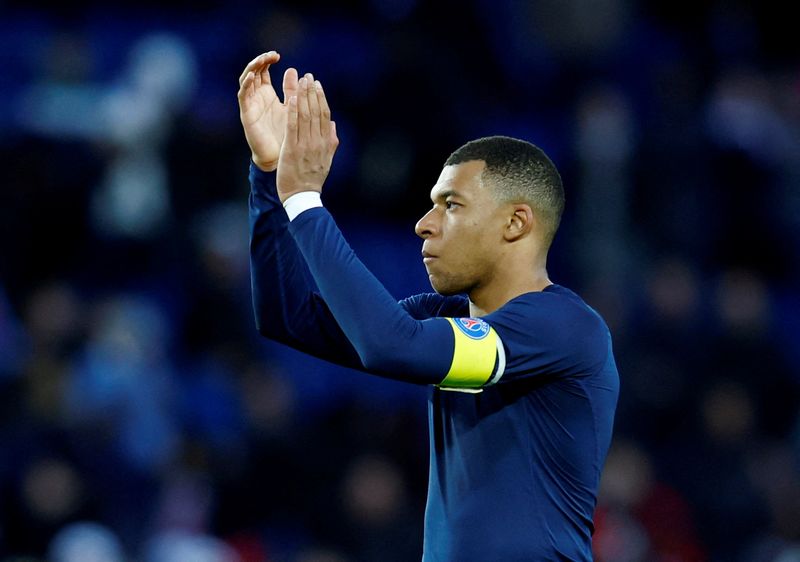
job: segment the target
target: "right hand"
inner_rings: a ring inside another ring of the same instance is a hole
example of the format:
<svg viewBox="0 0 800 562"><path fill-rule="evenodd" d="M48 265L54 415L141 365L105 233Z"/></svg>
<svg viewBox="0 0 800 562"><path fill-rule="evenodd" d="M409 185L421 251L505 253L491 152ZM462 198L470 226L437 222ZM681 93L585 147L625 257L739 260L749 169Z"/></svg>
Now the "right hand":
<svg viewBox="0 0 800 562"><path fill-rule="evenodd" d="M276 181L278 196L284 204L288 198L297 193L312 191L321 193L323 184L328 175L339 141L326 96L319 81L314 81L312 73L308 73L300 81L299 95L290 98L285 139L281 150Z"/></svg>
<svg viewBox="0 0 800 562"><path fill-rule="evenodd" d="M280 101L272 85L268 67L280 60L280 55L274 51L261 54L251 61L245 68L239 79L238 99L240 108L240 117L247 141L251 149L253 163L263 171L272 171L276 169L285 133L287 119L289 98L298 93L298 76L296 68L286 69L283 80L284 102Z"/></svg>

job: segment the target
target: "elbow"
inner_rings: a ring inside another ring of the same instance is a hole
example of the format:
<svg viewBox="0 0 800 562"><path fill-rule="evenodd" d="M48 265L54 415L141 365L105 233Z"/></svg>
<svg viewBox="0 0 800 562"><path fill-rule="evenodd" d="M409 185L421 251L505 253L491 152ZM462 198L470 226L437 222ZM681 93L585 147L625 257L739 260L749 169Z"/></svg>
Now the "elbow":
<svg viewBox="0 0 800 562"><path fill-rule="evenodd" d="M403 353L403 349L399 346L385 338L369 337L365 338L363 337L358 341L351 340L366 370L378 373L390 373L398 370L402 368L403 364L408 362L408 353Z"/></svg>
<svg viewBox="0 0 800 562"><path fill-rule="evenodd" d="M358 354L362 364L367 372L378 373L385 373L390 362L386 360L384 356L380 353L370 352L364 352L359 349Z"/></svg>
<svg viewBox="0 0 800 562"><path fill-rule="evenodd" d="M263 337L281 343L285 343L288 338L288 332L283 324L273 319L266 318L262 315L255 313L255 326L258 333Z"/></svg>
<svg viewBox="0 0 800 562"><path fill-rule="evenodd" d="M263 337L269 339L276 339L277 335L276 330L268 322L266 323L262 321L256 316L255 323L256 329L259 334Z"/></svg>
<svg viewBox="0 0 800 562"><path fill-rule="evenodd" d="M394 347L375 346L368 349L363 348L357 349L359 357L365 370L371 373L406 382L421 384L429 384L434 382L431 377L422 372L420 364L414 361L412 355L405 350Z"/></svg>
<svg viewBox="0 0 800 562"><path fill-rule="evenodd" d="M311 341L317 341L314 339L319 333L319 327L309 320L296 319L289 323L284 316L279 314L266 314L257 312L255 315L255 323L256 329L260 336L302 351L307 351L307 343Z"/></svg>
<svg viewBox="0 0 800 562"><path fill-rule="evenodd" d="M273 339L276 335L274 329L267 328L270 325L262 323L256 318L256 329L259 334L263 337L269 339Z"/></svg>

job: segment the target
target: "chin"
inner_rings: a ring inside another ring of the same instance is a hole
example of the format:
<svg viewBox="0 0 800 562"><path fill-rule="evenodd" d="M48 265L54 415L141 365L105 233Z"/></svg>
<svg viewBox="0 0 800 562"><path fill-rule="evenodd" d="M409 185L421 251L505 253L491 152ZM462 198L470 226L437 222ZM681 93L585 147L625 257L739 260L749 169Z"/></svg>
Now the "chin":
<svg viewBox="0 0 800 562"><path fill-rule="evenodd" d="M448 288L446 289L442 289L432 285L433 288L436 293L441 295L444 296L452 296L460 294L464 293L462 291L452 290Z"/></svg>
<svg viewBox="0 0 800 562"><path fill-rule="evenodd" d="M450 296L468 293L469 289L467 284L455 282L452 280L444 280L437 278L433 275L429 275L429 278L431 285L435 292L443 296Z"/></svg>

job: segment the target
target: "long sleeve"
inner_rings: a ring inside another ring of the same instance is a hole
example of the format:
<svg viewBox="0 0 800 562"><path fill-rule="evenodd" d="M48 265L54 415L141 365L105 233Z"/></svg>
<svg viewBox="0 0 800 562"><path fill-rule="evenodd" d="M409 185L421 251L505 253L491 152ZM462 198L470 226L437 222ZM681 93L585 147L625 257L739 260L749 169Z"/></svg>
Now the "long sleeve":
<svg viewBox="0 0 800 562"><path fill-rule="evenodd" d="M362 363L368 371L395 379L422 384L439 384L445 379L453 362L455 338L449 321L444 318L416 319L392 297L356 256L344 239L328 211L323 208L314 208L303 212L290 223L289 228L330 310L360 356Z"/></svg>
<svg viewBox="0 0 800 562"><path fill-rule="evenodd" d="M312 278L294 239L288 231L289 220L277 195L273 175L261 171L251 161L249 177L251 188L249 199L251 285L256 326L260 334L314 356L345 366L363 370L363 366L356 351L333 317L325 302L317 291Z"/></svg>
<svg viewBox="0 0 800 562"><path fill-rule="evenodd" d="M358 354L367 371L397 379L422 384L434 384L446 389L473 389L524 378L555 377L583 377L611 371L610 335L604 321L575 294L557 285L551 285L542 291L525 293L516 297L484 318L469 318L443 310L436 317L421 319L395 300L354 254L326 209L316 206L300 212L290 224L289 228L330 311ZM614 385L602 383L610 389Z"/></svg>

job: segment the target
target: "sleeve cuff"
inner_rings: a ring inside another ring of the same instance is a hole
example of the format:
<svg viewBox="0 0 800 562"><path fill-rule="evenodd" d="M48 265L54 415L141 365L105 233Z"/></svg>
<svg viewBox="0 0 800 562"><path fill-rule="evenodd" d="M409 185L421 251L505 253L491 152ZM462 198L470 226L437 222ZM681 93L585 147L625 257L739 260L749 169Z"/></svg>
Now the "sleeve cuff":
<svg viewBox="0 0 800 562"><path fill-rule="evenodd" d="M290 221L292 221L300 214L309 209L323 206L322 203L320 193L315 191L305 191L293 195L286 200L283 205Z"/></svg>
<svg viewBox="0 0 800 562"><path fill-rule="evenodd" d="M265 172L257 167L251 160L249 166L249 179L251 187L251 193L257 196L259 200L267 202L272 206L282 206L278 197L275 182L275 173Z"/></svg>

